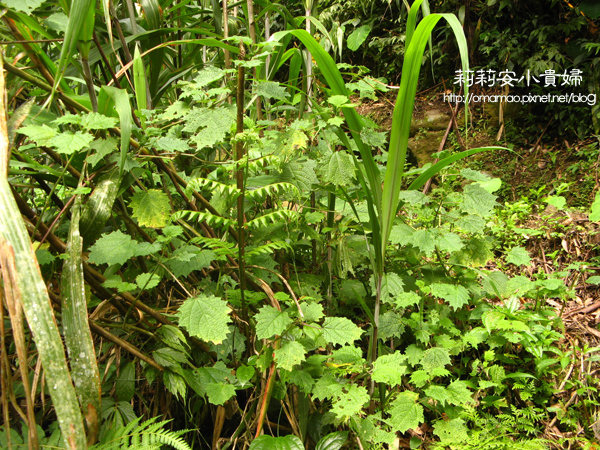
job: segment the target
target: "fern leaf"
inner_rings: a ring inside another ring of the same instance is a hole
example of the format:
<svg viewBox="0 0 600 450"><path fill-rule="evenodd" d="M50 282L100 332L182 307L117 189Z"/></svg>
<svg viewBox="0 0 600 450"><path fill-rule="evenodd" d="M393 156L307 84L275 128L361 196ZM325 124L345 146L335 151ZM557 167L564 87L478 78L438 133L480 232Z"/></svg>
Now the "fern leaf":
<svg viewBox="0 0 600 450"><path fill-rule="evenodd" d="M284 209L271 212L258 217L251 220L246 223L246 227L252 230L260 227L265 226L271 223L275 223L281 221L289 222L297 219L298 215L296 211Z"/></svg>
<svg viewBox="0 0 600 450"><path fill-rule="evenodd" d="M205 188L211 191L215 191L221 194L226 193L235 198L236 198L242 193L237 187L212 180L204 178L194 178L189 181L188 185L188 189L199 191Z"/></svg>
<svg viewBox="0 0 600 450"><path fill-rule="evenodd" d="M294 197L300 196L300 192L296 186L290 183L284 182L280 182L271 184L257 188L247 190L245 194L247 198L258 202L264 200L268 196L272 196L284 194L288 194Z"/></svg>
<svg viewBox="0 0 600 450"><path fill-rule="evenodd" d="M184 210L175 212L172 216L172 220L177 220L182 218L186 218L189 220L194 221L198 223L205 222L212 227L226 228L234 225L235 223L233 220L210 213L203 211L199 211Z"/></svg>

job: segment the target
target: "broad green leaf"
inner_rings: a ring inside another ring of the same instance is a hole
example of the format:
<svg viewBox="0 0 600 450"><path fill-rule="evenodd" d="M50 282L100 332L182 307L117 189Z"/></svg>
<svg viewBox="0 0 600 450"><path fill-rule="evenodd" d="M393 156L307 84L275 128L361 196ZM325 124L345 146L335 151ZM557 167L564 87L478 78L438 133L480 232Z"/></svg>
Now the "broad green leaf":
<svg viewBox="0 0 600 450"><path fill-rule="evenodd" d="M280 437L275 437L267 435L262 435L255 439L254 439L250 445L249 450L305 450L301 440L297 436L291 435Z"/></svg>
<svg viewBox="0 0 600 450"><path fill-rule="evenodd" d="M394 303L399 296L401 296L404 291L403 287L404 283L400 277L400 276L393 272L389 272L384 274L382 279L381 294L381 301L385 303ZM375 292L375 288L373 280L371 286L373 292Z"/></svg>
<svg viewBox="0 0 600 450"><path fill-rule="evenodd" d="M415 232L415 230L409 226L403 223L395 225L394 226L391 231L389 241L393 244L398 244L402 246L407 245L412 242L412 237Z"/></svg>
<svg viewBox="0 0 600 450"><path fill-rule="evenodd" d="M135 394L135 381L136 383L135 364L129 361L126 365L121 365L118 376L115 383L115 393L119 401L131 401Z"/></svg>
<svg viewBox="0 0 600 450"><path fill-rule="evenodd" d="M442 443L454 443L463 442L468 439L468 430L463 419L459 418L448 420L440 419L435 423L433 433L439 437Z"/></svg>
<svg viewBox="0 0 600 450"><path fill-rule="evenodd" d="M509 263L514 264L518 266L524 265L528 266L531 262L531 258L527 250L522 247L518 246L510 249L507 253L506 258L506 262Z"/></svg>
<svg viewBox="0 0 600 450"><path fill-rule="evenodd" d="M597 276L592 276L586 279L586 283L597 285L599 285L600 283L600 276L596 275Z"/></svg>
<svg viewBox="0 0 600 450"><path fill-rule="evenodd" d="M336 431L338 432L333 432L321 438L316 445L315 450L339 450L347 442L348 438L348 431Z"/></svg>
<svg viewBox="0 0 600 450"><path fill-rule="evenodd" d="M304 315L304 320L307 322L314 322L318 321L322 318L324 314L322 305L318 303L314 302L309 303L301 302L300 305Z"/></svg>
<svg viewBox="0 0 600 450"><path fill-rule="evenodd" d="M140 225L155 228L162 228L167 224L170 211L169 197L163 191L155 189L146 190L135 193L132 197L129 205L133 211L133 217L136 218Z"/></svg>
<svg viewBox="0 0 600 450"><path fill-rule="evenodd" d="M468 184L464 189L462 208L467 213L479 215L482 217L489 217L492 213L493 209L496 204L496 196L483 189L479 184Z"/></svg>
<svg viewBox="0 0 600 450"><path fill-rule="evenodd" d="M93 167L97 165L104 157L114 152L117 148L118 144L115 138L109 138L105 139L97 139L89 145L90 149L95 150L95 152L90 155L86 158L87 162Z"/></svg>
<svg viewBox="0 0 600 450"><path fill-rule="evenodd" d="M204 386L209 402L214 405L222 405L228 400L235 395L235 388L233 385L226 383L208 383Z"/></svg>
<svg viewBox="0 0 600 450"><path fill-rule="evenodd" d="M332 95L327 98L327 102L334 106L338 108L350 102L348 96L344 95Z"/></svg>
<svg viewBox="0 0 600 450"><path fill-rule="evenodd" d="M337 317L327 317L324 322L322 327L323 335L326 341L335 345L343 345L351 343L360 338L363 332L360 328L347 318Z"/></svg>
<svg viewBox="0 0 600 450"><path fill-rule="evenodd" d="M565 197L561 196L552 195L545 198L543 201L559 210L561 210L565 209L566 205L566 201Z"/></svg>
<svg viewBox="0 0 600 450"><path fill-rule="evenodd" d="M351 185L354 177L355 169L352 158L349 154L344 151L333 151L328 159L322 169L323 182L330 183L336 186L343 186L343 187Z"/></svg>
<svg viewBox="0 0 600 450"><path fill-rule="evenodd" d="M166 369L163 373L163 381L164 385L168 391L172 393L175 397L181 399L181 400L185 399L186 394L187 390L187 386L186 382L184 378L178 374L170 371Z"/></svg>
<svg viewBox="0 0 600 450"><path fill-rule="evenodd" d="M133 240L130 236L119 231L114 231L99 238L90 249L89 257L89 261L95 264L106 264L110 265L117 264L122 265L136 254L136 248L137 242Z"/></svg>
<svg viewBox="0 0 600 450"><path fill-rule="evenodd" d="M363 406L369 401L370 397L365 387L354 384L348 384L343 386L343 390L341 394L332 401L332 407L330 411L339 419L346 419L358 415L361 411Z"/></svg>
<svg viewBox="0 0 600 450"><path fill-rule="evenodd" d="M435 283L429 286L432 295L444 299L455 311L468 303L470 298L468 290L464 286L458 285L453 285L446 283Z"/></svg>
<svg viewBox="0 0 600 450"><path fill-rule="evenodd" d="M436 240L435 241L436 235L432 230L424 229L421 229L414 231L409 242L409 243L423 252L427 256L431 256L435 250Z"/></svg>
<svg viewBox="0 0 600 450"><path fill-rule="evenodd" d="M277 367L288 371L292 371L295 365L299 364L305 360L305 349L303 345L296 341L289 341L282 344L281 347L274 351L274 358L277 363Z"/></svg>
<svg viewBox="0 0 600 450"><path fill-rule="evenodd" d="M421 359L420 363L423 367L424 370L429 371L439 368L443 368L451 362L448 349L440 347L434 347L425 351Z"/></svg>
<svg viewBox="0 0 600 450"><path fill-rule="evenodd" d="M30 14L44 3L45 0L23 0L19 1L15 0L2 0L2 4L11 9L22 12L29 15Z"/></svg>
<svg viewBox="0 0 600 450"><path fill-rule="evenodd" d="M146 273L142 273L136 277L136 283L139 288L149 290L157 286L162 278L158 274Z"/></svg>
<svg viewBox="0 0 600 450"><path fill-rule="evenodd" d="M45 124L40 125L30 125L18 128L18 133L22 134L26 136L35 143L40 146L49 146L50 141L58 134L58 130L50 127Z"/></svg>
<svg viewBox="0 0 600 450"><path fill-rule="evenodd" d="M220 68L210 65L206 65L198 74L194 79L194 87L199 88L204 87L212 83L221 79L226 75L226 71Z"/></svg>
<svg viewBox="0 0 600 450"><path fill-rule="evenodd" d="M424 421L423 408L417 401L418 399L418 394L410 391L405 391L400 393L392 403L389 412L390 415L389 422L395 432L403 433L410 429L415 429Z"/></svg>
<svg viewBox="0 0 600 450"><path fill-rule="evenodd" d="M440 251L445 252L452 253L461 250L465 245L462 241L461 237L455 233L440 230L439 229L440 233L436 240L436 244Z"/></svg>
<svg viewBox="0 0 600 450"><path fill-rule="evenodd" d="M347 45L350 50L355 51L359 48L366 39L371 31L371 25L363 25L351 31L353 32L348 36Z"/></svg>
<svg viewBox="0 0 600 450"><path fill-rule="evenodd" d="M262 80L257 83L256 94L268 99L287 100L288 96L288 93L285 87L274 81L262 81Z"/></svg>
<svg viewBox="0 0 600 450"><path fill-rule="evenodd" d="M117 277L115 278L109 278L105 280L102 284L104 287L112 289L117 289L118 292L130 292L135 290L139 287L134 283L124 282L121 278Z"/></svg>
<svg viewBox="0 0 600 450"><path fill-rule="evenodd" d="M70 155L79 151L87 147L93 141L93 137L91 134L83 132L77 132L73 133L69 132L63 132L56 135L56 136L49 140L48 145L49 145L55 148L57 153Z"/></svg>
<svg viewBox="0 0 600 450"><path fill-rule="evenodd" d="M406 356L397 351L389 355L380 356L373 364L373 368L372 379L376 382L381 383L385 383L391 386L402 385L402 377L406 372L407 368L405 364Z"/></svg>
<svg viewBox="0 0 600 450"><path fill-rule="evenodd" d="M180 307L178 313L179 325L186 329L191 335L199 338L205 341L217 344L221 343L226 338L229 331L228 326L231 321L230 314L231 310L225 301L218 297L211 295L200 295L200 296L187 299Z"/></svg>
<svg viewBox="0 0 600 450"><path fill-rule="evenodd" d="M380 316L379 323L378 335L381 340L386 340L392 337L401 337L404 332L405 328L401 315L392 310L388 310Z"/></svg>
<svg viewBox="0 0 600 450"><path fill-rule="evenodd" d="M99 113L92 112L82 116L81 120L81 124L85 129L90 130L102 130L111 128L116 126L118 121L113 117L109 117Z"/></svg>
<svg viewBox="0 0 600 450"><path fill-rule="evenodd" d="M184 245L177 248L172 254L170 259L166 263L167 267L172 271L176 277L187 276L194 271L203 269L209 267L212 261L219 258L212 250L204 250L192 245Z"/></svg>
<svg viewBox="0 0 600 450"><path fill-rule="evenodd" d="M186 152L190 150L190 148L187 141L171 136L162 136L154 141L154 144L157 149L169 152Z"/></svg>
<svg viewBox="0 0 600 450"><path fill-rule="evenodd" d="M591 208L589 216L589 220L593 222L597 222L600 221L600 191L598 191L595 196L595 198L591 206Z"/></svg>
<svg viewBox="0 0 600 450"><path fill-rule="evenodd" d="M277 335L281 335L292 322L292 321L287 312L280 311L269 305L264 305L254 317L256 321L256 337L259 339L267 339Z"/></svg>

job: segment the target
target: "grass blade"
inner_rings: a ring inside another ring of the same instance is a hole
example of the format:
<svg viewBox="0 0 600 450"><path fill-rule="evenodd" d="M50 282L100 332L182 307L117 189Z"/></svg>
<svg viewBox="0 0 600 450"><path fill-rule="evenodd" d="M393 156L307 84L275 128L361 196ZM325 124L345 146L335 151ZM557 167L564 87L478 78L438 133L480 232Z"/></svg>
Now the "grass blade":
<svg viewBox="0 0 600 450"><path fill-rule="evenodd" d="M100 380L95 351L88 321L87 307L82 260L83 242L79 229L81 199L78 195L72 209L72 216L66 252L67 256L64 263L61 278L62 312L62 324L66 347L70 358L71 373L75 385L81 408L86 420L89 444L95 442L98 434L101 399L101 391Z"/></svg>
<svg viewBox="0 0 600 450"><path fill-rule="evenodd" d="M382 255L385 256L385 249L397 210L399 193L403 176L411 122L416 92L423 54L429 38L435 26L441 19L445 19L451 27L457 40L464 72L468 71L468 56L466 39L459 21L453 14L432 14L425 17L416 28L408 46L403 64L400 88L394 110L387 165L384 183L381 210L381 237ZM416 9L413 5L409 17L414 12L416 17ZM468 95L468 89L465 85L465 95ZM417 0L416 5L420 4L421 0Z"/></svg>
<svg viewBox="0 0 600 450"><path fill-rule="evenodd" d="M11 271L10 278L15 280L13 295L17 294L20 300L43 366L48 388L58 419L66 447L72 449L86 449L86 440L79 406L67 364L61 337L54 317L45 283L42 278L33 247L7 179L8 157L8 142L4 93L4 80L3 71L0 66L0 211L0 242L11 263L3 263L4 271Z"/></svg>

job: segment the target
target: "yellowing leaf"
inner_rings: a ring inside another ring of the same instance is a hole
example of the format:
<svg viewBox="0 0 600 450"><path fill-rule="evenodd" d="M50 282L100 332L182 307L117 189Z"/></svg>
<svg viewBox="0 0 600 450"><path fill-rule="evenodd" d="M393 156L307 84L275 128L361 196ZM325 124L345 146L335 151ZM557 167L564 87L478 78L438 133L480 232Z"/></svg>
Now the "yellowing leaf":
<svg viewBox="0 0 600 450"><path fill-rule="evenodd" d="M164 192L154 189L135 193L130 202L130 205L133 210L133 217L135 217L140 225L155 228L162 228L167 224L170 211L169 197Z"/></svg>

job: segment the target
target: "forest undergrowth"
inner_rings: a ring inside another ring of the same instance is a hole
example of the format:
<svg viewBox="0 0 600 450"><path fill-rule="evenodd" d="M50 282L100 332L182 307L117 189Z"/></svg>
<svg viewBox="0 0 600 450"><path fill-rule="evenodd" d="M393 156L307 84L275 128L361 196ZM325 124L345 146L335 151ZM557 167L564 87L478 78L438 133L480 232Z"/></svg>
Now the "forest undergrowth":
<svg viewBox="0 0 600 450"><path fill-rule="evenodd" d="M404 25L402 70L395 87L366 68L342 62L342 41L311 13L312 1L301 6L252 1L194 6L185 2L163 6L156 1L116 4L74 0L71 5L5 5L2 33L14 44L4 52L0 110L0 364L1 448L164 448L258 449L425 448L489 449L596 448L600 433L600 400L598 396L600 292L598 137L558 140L547 123L524 129L507 117L502 134L483 112L433 100L438 88L417 93L425 53L440 27L450 31L458 67L469 70L469 41L457 15L430 13L427 0L397 6ZM417 115L433 103L451 114L439 147L426 164L414 164L409 147L415 102ZM365 47L371 28L356 22L343 45L353 52Z"/></svg>

